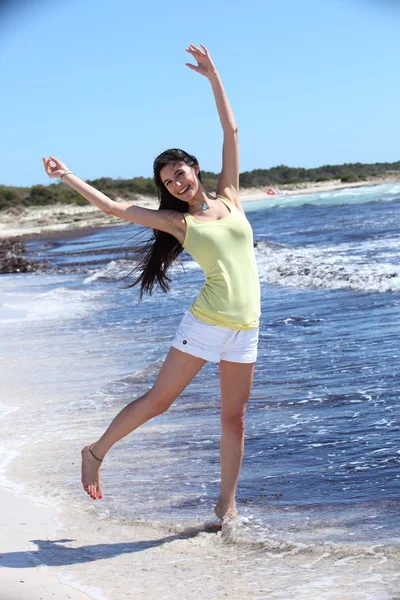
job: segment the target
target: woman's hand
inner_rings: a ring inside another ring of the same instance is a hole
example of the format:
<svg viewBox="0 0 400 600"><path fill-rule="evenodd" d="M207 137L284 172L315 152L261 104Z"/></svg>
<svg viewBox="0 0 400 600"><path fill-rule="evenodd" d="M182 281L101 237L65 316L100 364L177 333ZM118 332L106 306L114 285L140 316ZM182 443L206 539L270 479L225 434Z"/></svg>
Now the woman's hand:
<svg viewBox="0 0 400 600"><path fill-rule="evenodd" d="M193 45L191 45L185 50L194 57L198 64L197 66L187 63L186 62L186 66L208 78L212 75L216 73L216 69L212 61L207 48L200 43L202 50Z"/></svg>
<svg viewBox="0 0 400 600"><path fill-rule="evenodd" d="M61 178L62 175L68 171L67 167L64 163L53 157L50 157L47 159L44 157L42 158L45 170L47 174L50 178Z"/></svg>

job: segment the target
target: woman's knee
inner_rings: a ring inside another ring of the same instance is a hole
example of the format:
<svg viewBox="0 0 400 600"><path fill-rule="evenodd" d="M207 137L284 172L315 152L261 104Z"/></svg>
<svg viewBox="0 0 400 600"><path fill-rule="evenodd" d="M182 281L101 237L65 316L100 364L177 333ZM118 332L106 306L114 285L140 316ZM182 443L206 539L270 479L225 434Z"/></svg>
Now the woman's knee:
<svg viewBox="0 0 400 600"><path fill-rule="evenodd" d="M176 398L171 396L167 394L162 394L158 393L152 388L145 394L146 402L148 405L148 411L150 415L150 418L160 415L167 411L173 402Z"/></svg>
<svg viewBox="0 0 400 600"><path fill-rule="evenodd" d="M245 416L244 412L240 412L235 414L227 414L221 413L221 426L222 430L236 435L240 436L244 433L245 423Z"/></svg>

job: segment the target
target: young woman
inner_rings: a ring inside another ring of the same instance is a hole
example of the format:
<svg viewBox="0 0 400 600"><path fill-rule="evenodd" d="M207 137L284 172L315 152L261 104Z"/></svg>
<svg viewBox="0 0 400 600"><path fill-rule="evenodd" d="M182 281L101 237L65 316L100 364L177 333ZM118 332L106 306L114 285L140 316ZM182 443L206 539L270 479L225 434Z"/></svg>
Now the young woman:
<svg viewBox="0 0 400 600"><path fill-rule="evenodd" d="M201 182L199 164L195 157L176 149L164 151L154 162L154 175L159 194L160 209L154 210L114 201L81 180L56 158L43 158L45 169L50 178L60 178L94 205L106 213L153 229L153 237L146 249L135 284L140 283L141 292L150 291L157 282L165 292L169 287L168 268L183 249L187 250L202 268L206 276L205 284L196 300L185 314L155 383L147 393L127 405L115 418L100 439L82 449L82 485L92 499L101 499L100 466L106 454L114 444L150 419L165 412L201 369L207 361L219 363L221 398L221 441L220 445L221 489L215 512L220 519L236 516L235 494L243 455L245 410L252 386L257 349L260 308L260 292L251 227L244 214L239 197L239 172L238 129L220 78L207 49L191 45L187 50L198 63L186 65L208 79L212 88L223 130L223 158L222 171L218 181L216 197L207 192Z"/></svg>

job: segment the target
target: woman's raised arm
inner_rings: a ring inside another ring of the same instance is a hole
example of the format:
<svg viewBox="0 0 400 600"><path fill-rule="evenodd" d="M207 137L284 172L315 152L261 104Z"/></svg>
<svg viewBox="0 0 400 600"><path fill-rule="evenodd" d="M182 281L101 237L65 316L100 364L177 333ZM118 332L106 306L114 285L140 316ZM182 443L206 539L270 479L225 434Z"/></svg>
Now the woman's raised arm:
<svg viewBox="0 0 400 600"><path fill-rule="evenodd" d="M183 229L182 225L183 215L176 211L164 209L149 209L133 205L123 202L116 202L92 186L88 184L72 173L63 162L54 157L47 158L43 157L43 162L47 175L51 178L59 178L71 187L92 204L105 213L140 225L169 233L181 241Z"/></svg>
<svg viewBox="0 0 400 600"><path fill-rule="evenodd" d="M228 197L243 213L239 195L239 159L238 136L238 128L227 96L218 72L212 61L206 46L201 45L202 50L191 44L186 51L192 55L198 63L197 66L187 63L188 67L205 76L210 81L212 88L223 132L223 145L222 168L217 187L217 193Z"/></svg>

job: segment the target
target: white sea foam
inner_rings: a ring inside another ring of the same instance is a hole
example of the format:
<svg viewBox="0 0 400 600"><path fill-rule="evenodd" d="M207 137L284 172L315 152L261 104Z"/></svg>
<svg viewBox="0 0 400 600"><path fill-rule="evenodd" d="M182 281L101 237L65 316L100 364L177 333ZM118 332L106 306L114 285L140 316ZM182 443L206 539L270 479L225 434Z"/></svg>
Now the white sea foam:
<svg viewBox="0 0 400 600"><path fill-rule="evenodd" d="M87 585L77 580L76 578L72 577L70 573L64 572L60 572L57 576L60 582L73 588L86 594L93 600L110 600L110 597L104 594L103 590L97 586L91 585Z"/></svg>
<svg viewBox="0 0 400 600"><path fill-rule="evenodd" d="M9 479L6 474L8 470L9 464L21 454L15 450L10 450L2 445L0 448L0 486L12 489L18 493L22 493L25 485L17 483Z"/></svg>
<svg viewBox="0 0 400 600"><path fill-rule="evenodd" d="M100 291L93 291L79 290L66 287L58 287L57 289L37 294L27 293L10 295L2 305L3 314L1 320L4 323L14 323L22 320L30 322L51 320L56 319L71 319L83 316L92 310L94 302L98 301L104 294Z"/></svg>
<svg viewBox="0 0 400 600"><path fill-rule="evenodd" d="M10 414L18 411L20 408L16 406L7 405L2 403L0 403L0 419L4 419L5 418Z"/></svg>
<svg viewBox="0 0 400 600"><path fill-rule="evenodd" d="M133 271L135 264L131 261L124 260L114 260L110 261L107 265L97 270L91 275L85 278L83 282L85 284L89 284L99 280L119 280L129 275Z"/></svg>
<svg viewBox="0 0 400 600"><path fill-rule="evenodd" d="M129 276L135 268L135 263L131 260L119 259L121 260L112 260L106 265L101 267L92 274L84 279L83 283L86 285L100 280L117 281ZM192 260L189 260L182 263L178 261L173 264L169 270L170 274L180 273L194 269L201 269L196 262Z"/></svg>
<svg viewBox="0 0 400 600"><path fill-rule="evenodd" d="M400 264L395 264L388 262L375 262L368 257L368 253L379 248L382 252L385 248L392 249L400 246L400 238L392 238L384 240L369 241L351 244L341 244L334 246L318 246L298 248L274 246L259 241L256 252L261 281L268 283L276 283L287 286L305 288L316 288L320 287L334 289L349 288L354 290L383 292L388 291L400 291Z"/></svg>

